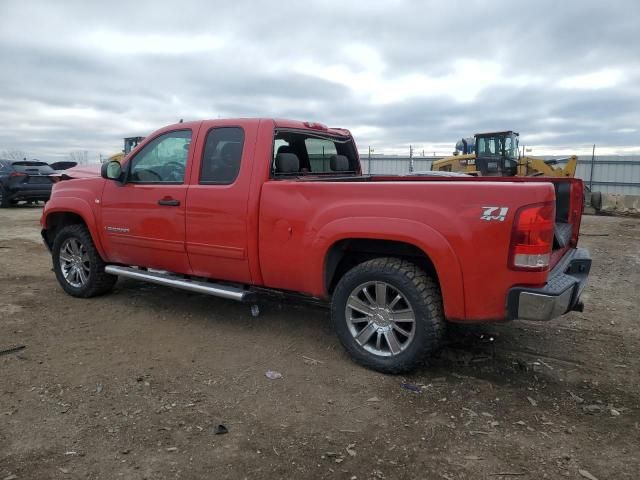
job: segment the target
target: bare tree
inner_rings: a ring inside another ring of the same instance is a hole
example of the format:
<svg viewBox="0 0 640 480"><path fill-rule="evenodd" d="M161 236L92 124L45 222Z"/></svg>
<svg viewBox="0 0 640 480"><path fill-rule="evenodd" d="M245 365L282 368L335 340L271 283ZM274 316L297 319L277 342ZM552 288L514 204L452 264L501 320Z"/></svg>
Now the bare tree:
<svg viewBox="0 0 640 480"><path fill-rule="evenodd" d="M5 150L1 152L0 153L0 158L1 158L14 161L26 160L27 156L27 152L20 150L15 149L17 150Z"/></svg>
<svg viewBox="0 0 640 480"><path fill-rule="evenodd" d="M77 163L77 165L86 165L88 162L88 151L84 150L80 150L76 151L73 151L69 152L69 159Z"/></svg>

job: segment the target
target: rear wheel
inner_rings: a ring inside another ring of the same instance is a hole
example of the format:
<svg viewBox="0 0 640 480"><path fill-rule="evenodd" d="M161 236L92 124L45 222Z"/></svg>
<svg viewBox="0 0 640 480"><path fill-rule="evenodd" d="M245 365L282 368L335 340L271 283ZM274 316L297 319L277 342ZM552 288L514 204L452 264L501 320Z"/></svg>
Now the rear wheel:
<svg viewBox="0 0 640 480"><path fill-rule="evenodd" d="M440 292L437 284L416 265L408 261L395 258L378 258L360 264L345 274L336 287L331 306L333 324L340 341L356 362L375 370L387 373L400 373L413 369L429 355L440 347L445 325Z"/></svg>
<svg viewBox="0 0 640 480"><path fill-rule="evenodd" d="M84 225L70 225L61 229L56 236L52 246L53 264L55 273L58 281L67 294L77 297L88 298L106 293L111 290L117 280L117 276L107 274L104 270L105 264L94 245L89 232Z"/></svg>

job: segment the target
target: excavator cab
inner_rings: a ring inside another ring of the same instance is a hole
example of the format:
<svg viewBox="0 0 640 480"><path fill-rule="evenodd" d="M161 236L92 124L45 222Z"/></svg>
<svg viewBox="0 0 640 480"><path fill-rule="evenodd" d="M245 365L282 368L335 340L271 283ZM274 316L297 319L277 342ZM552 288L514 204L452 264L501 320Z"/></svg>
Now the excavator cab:
<svg viewBox="0 0 640 480"><path fill-rule="evenodd" d="M125 156L129 154L145 137L139 136L135 137L124 137L124 147L122 151L108 158L107 161L116 161L121 162Z"/></svg>
<svg viewBox="0 0 640 480"><path fill-rule="evenodd" d="M475 166L480 176L513 176L517 174L519 155L519 133L512 131L483 133L475 135Z"/></svg>
<svg viewBox="0 0 640 480"><path fill-rule="evenodd" d="M558 160L547 160L540 158L519 155L519 133L512 131L498 131L500 132L480 133L473 137L463 138L456 143L456 149L452 155L432 162L431 171L459 172L477 176L525 176L574 177L577 167L578 157L574 155L566 159ZM567 162L563 166L555 164Z"/></svg>
<svg viewBox="0 0 640 480"><path fill-rule="evenodd" d="M138 136L136 137L128 137L124 138L124 147L123 152L125 156L133 150L145 137Z"/></svg>

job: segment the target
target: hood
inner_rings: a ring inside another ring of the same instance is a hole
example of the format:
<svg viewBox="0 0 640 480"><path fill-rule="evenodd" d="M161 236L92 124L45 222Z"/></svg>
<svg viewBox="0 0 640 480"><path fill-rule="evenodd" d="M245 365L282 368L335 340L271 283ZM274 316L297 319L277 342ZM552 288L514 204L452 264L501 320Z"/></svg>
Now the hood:
<svg viewBox="0 0 640 480"><path fill-rule="evenodd" d="M65 170L60 174L60 178L64 180L68 179L77 178L75 179L84 178L95 178L101 176L101 164L92 164L72 168Z"/></svg>

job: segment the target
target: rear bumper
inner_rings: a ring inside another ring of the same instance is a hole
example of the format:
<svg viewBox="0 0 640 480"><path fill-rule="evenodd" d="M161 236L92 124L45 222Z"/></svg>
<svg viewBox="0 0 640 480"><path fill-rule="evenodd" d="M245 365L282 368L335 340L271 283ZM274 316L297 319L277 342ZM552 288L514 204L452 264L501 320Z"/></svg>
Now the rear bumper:
<svg viewBox="0 0 640 480"><path fill-rule="evenodd" d="M562 315L572 310L582 310L583 306L580 296L586 284L591 265L591 259L587 249L577 248L569 251L551 271L546 286L537 288L525 287L514 287L510 289L507 298L507 315L509 320L518 319L545 321Z"/></svg>
<svg viewBox="0 0 640 480"><path fill-rule="evenodd" d="M52 184L25 184L18 186L10 187L8 190L8 197L12 200L47 200L51 197Z"/></svg>

